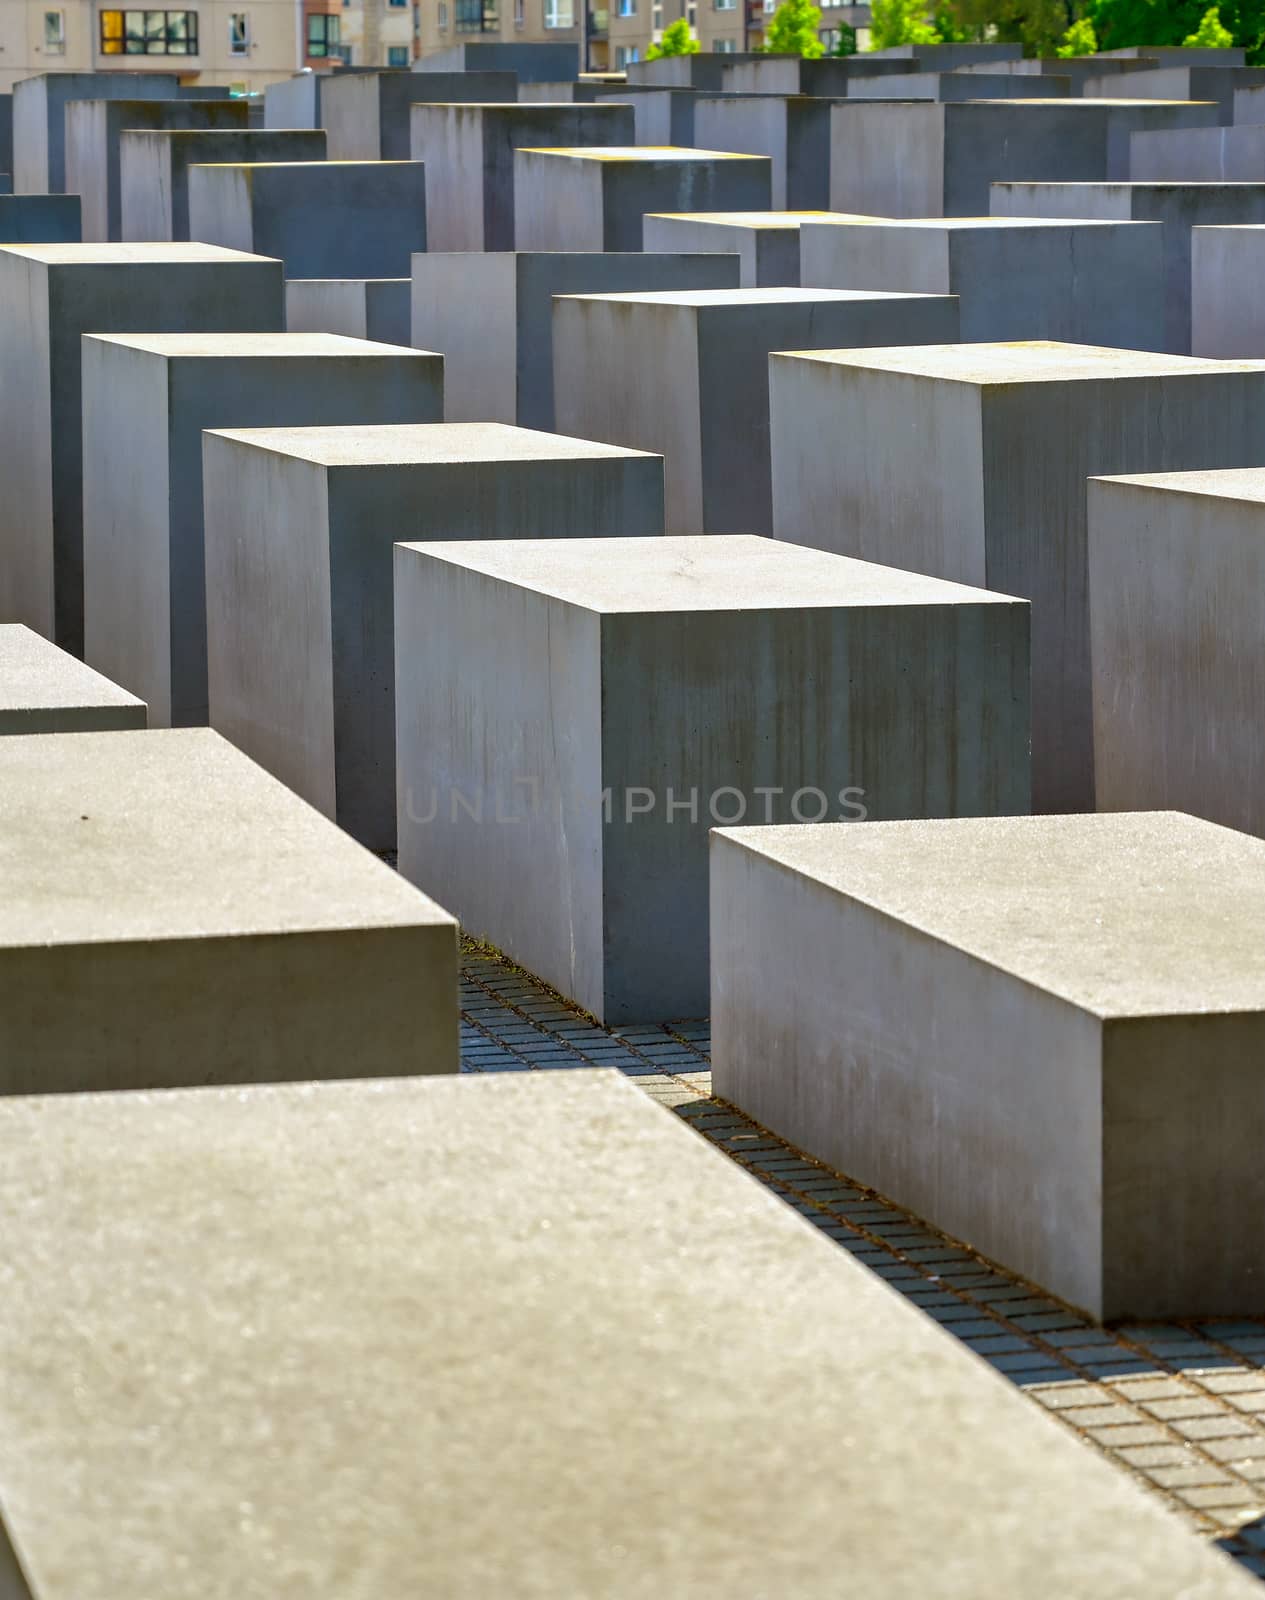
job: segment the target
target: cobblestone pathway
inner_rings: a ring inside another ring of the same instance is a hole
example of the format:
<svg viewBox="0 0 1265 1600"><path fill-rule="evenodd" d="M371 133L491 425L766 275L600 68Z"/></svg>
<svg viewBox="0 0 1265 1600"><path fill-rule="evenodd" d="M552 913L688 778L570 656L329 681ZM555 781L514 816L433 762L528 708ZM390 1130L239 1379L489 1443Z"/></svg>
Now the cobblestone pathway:
<svg viewBox="0 0 1265 1600"><path fill-rule="evenodd" d="M1106 1331L846 1178L803 1157L729 1106L710 1097L709 1035L706 1021L606 1030L494 954L471 943L466 947L462 995L462 1070L476 1072L615 1067L768 1185L839 1245L933 1317L1095 1449L1099 1449L1256 1574L1265 1579L1265 1320L1129 1325Z"/></svg>

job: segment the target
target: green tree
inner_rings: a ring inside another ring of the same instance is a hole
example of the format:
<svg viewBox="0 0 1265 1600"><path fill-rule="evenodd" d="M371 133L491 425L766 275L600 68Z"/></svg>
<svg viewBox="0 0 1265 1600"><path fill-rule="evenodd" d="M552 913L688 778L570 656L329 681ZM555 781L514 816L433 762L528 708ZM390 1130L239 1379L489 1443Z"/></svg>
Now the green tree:
<svg viewBox="0 0 1265 1600"><path fill-rule="evenodd" d="M884 49L907 43L928 44L941 42L939 33L926 21L926 0L872 0L871 15L871 50Z"/></svg>
<svg viewBox="0 0 1265 1600"><path fill-rule="evenodd" d="M826 50L818 34L822 17L820 9L810 0L782 0L765 30L764 53L794 55L810 59L821 57Z"/></svg>
<svg viewBox="0 0 1265 1600"><path fill-rule="evenodd" d="M1051 57L1075 16L1069 0L944 0L946 10L956 21L957 30L952 37L1022 43L1026 55Z"/></svg>
<svg viewBox="0 0 1265 1600"><path fill-rule="evenodd" d="M1093 24L1101 49L1113 49L1133 45L1179 46L1199 33L1207 10L1207 0L1091 0L1085 10ZM1265 55L1265 0L1220 0L1218 25L1230 34L1231 42L1246 49L1249 62L1258 63Z"/></svg>
<svg viewBox="0 0 1265 1600"><path fill-rule="evenodd" d="M1183 46L1201 48L1226 48L1234 45L1234 38L1228 29L1221 23L1219 5L1215 4L1204 13L1197 30L1182 40Z"/></svg>
<svg viewBox="0 0 1265 1600"><path fill-rule="evenodd" d="M831 56L841 58L851 56L857 53L857 38L855 28L845 23L838 25L836 42Z"/></svg>
<svg viewBox="0 0 1265 1600"><path fill-rule="evenodd" d="M1099 48L1092 22L1086 16L1072 23L1065 33L1056 53L1062 59L1095 54Z"/></svg>
<svg viewBox="0 0 1265 1600"><path fill-rule="evenodd" d="M688 21L683 18L673 23L664 30L660 43L650 45L644 58L648 61L666 57L692 54L700 51L700 44L691 34Z"/></svg>

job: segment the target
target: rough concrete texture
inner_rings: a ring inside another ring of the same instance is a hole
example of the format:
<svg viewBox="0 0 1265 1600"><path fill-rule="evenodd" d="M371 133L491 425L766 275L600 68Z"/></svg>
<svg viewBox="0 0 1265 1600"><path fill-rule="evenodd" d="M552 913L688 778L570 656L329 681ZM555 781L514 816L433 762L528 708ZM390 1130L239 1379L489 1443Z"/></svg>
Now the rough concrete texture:
<svg viewBox="0 0 1265 1600"><path fill-rule="evenodd" d="M1175 354L1191 354L1191 229L1199 224L1265 222L1265 184L1129 183L1102 184L994 183L991 208L997 215L1147 220L1164 224L1163 259L1166 304L1163 331L1164 348Z"/></svg>
<svg viewBox="0 0 1265 1600"><path fill-rule="evenodd" d="M280 258L289 278L377 278L407 276L413 252L426 250L426 173L421 161L313 161L192 166L187 177L191 236L202 240Z"/></svg>
<svg viewBox="0 0 1265 1600"><path fill-rule="evenodd" d="M1088 487L1089 571L1097 806L1110 811L1172 807L1257 835L1265 835L1265 754L1260 735L1260 709L1265 692L1261 618L1265 571L1261 537L1265 529L1265 471L1248 469L1092 479Z"/></svg>
<svg viewBox="0 0 1265 1600"><path fill-rule="evenodd" d="M634 143L645 146L692 146L695 141L694 123L699 94L695 89L623 88L602 93L598 99L614 99L632 108L634 119Z"/></svg>
<svg viewBox="0 0 1265 1600"><path fill-rule="evenodd" d="M0 244L57 243L77 243L81 236L81 209L79 195L41 195L2 193L0 197Z"/></svg>
<svg viewBox="0 0 1265 1600"><path fill-rule="evenodd" d="M575 79L580 72L579 45L573 42L543 43L491 42L481 43L467 42L419 59L413 66L413 71L420 74L455 73L514 72L521 83Z"/></svg>
<svg viewBox="0 0 1265 1600"><path fill-rule="evenodd" d="M1072 92L1072 79L1068 76L1021 74L997 71L957 75L952 72L917 71L904 74L857 80L848 86L848 96L852 98L946 101L1037 98L1044 99L1066 98Z"/></svg>
<svg viewBox="0 0 1265 1600"><path fill-rule="evenodd" d="M350 66L343 64L334 73L302 72L289 79L267 85L264 92L264 116L262 125L268 129L325 128L324 90L335 83L341 83L354 76L380 75L383 69L378 67Z"/></svg>
<svg viewBox="0 0 1265 1600"><path fill-rule="evenodd" d="M1186 64L1151 67L1130 75L1127 86L1130 95L1145 99L1214 102L1219 106L1219 122L1227 125L1234 121L1234 97L1238 90L1265 84L1265 68L1221 65L1204 66ZM1100 76L1086 80L1082 92L1086 97L1117 96L1121 93L1121 80L1115 76Z"/></svg>
<svg viewBox="0 0 1265 1600"><path fill-rule="evenodd" d="M1214 358L1265 358L1265 311L1259 291L1265 260L1265 223L1250 225L1195 226L1191 230L1191 346L1193 355Z"/></svg>
<svg viewBox="0 0 1265 1600"><path fill-rule="evenodd" d="M839 289L885 289L958 295L963 343L1034 338L1141 349L1164 346L1165 282L1161 227L1155 222L1054 221L1036 218L839 219L829 215L824 221L807 218L798 239L803 283Z"/></svg>
<svg viewBox="0 0 1265 1600"><path fill-rule="evenodd" d="M580 536L661 534L663 525L662 461L641 453L493 424L436 426L280 428L208 433L204 442L209 697L212 724L359 840L380 851L396 843L395 720L391 546L401 539Z"/></svg>
<svg viewBox="0 0 1265 1600"><path fill-rule="evenodd" d="M768 210L771 206L772 163L769 158L692 148L633 146L603 150L521 149L515 155L515 187L518 207L520 248L540 250L631 251L643 249L642 222L645 213L716 210Z"/></svg>
<svg viewBox="0 0 1265 1600"><path fill-rule="evenodd" d="M178 97L178 80L174 73L113 71L100 73L47 73L21 79L12 90L12 135L14 191L21 194L65 193L65 107L72 101L91 99L173 99Z"/></svg>
<svg viewBox="0 0 1265 1600"><path fill-rule="evenodd" d="M1236 182L1257 183L1265 176L1265 127L1240 125L1196 129L1174 138L1172 130L1132 135L1130 141L1130 160L1128 176L1134 181L1157 182L1223 183Z"/></svg>
<svg viewBox="0 0 1265 1600"><path fill-rule="evenodd" d="M820 210L829 207L831 143L830 99L797 95L742 98L700 96L695 111L695 141L702 148L767 156L771 161L771 199L774 210Z"/></svg>
<svg viewBox="0 0 1265 1600"><path fill-rule="evenodd" d="M0 249L0 447L0 550L0 616L26 624L78 656L83 650L83 508L81 336L86 332L230 330L275 332L284 326L282 264L203 244L106 244L29 245ZM149 461L149 440L128 457L133 471L144 472Z"/></svg>
<svg viewBox="0 0 1265 1600"><path fill-rule="evenodd" d="M209 729L36 735L0 739L0 865L6 890L0 902L0 1094L31 1094L456 1071L456 928L452 919Z"/></svg>
<svg viewBox="0 0 1265 1600"><path fill-rule="evenodd" d="M402 545L396 548L396 657L400 871L450 904L465 926L610 1024L705 1015L707 1003L707 828L717 822L848 816L976 815L1028 809L1028 607L1004 597L749 536Z"/></svg>
<svg viewBox="0 0 1265 1600"><path fill-rule="evenodd" d="M622 146L634 138L634 115L629 107L615 104L416 104L411 110L411 155L427 165L427 224L431 247L440 251L511 251L516 245L515 152L520 146L571 143L584 146Z"/></svg>
<svg viewBox="0 0 1265 1600"><path fill-rule="evenodd" d="M248 124L248 106L243 100L98 100L71 101L65 107L65 160L67 193L80 196L83 207L83 238L90 243L121 240L120 136L124 129L245 129Z"/></svg>
<svg viewBox="0 0 1265 1600"><path fill-rule="evenodd" d="M821 210L771 211L767 212L647 214L643 220L643 240L645 252L681 250L736 251L740 259L739 288L795 287L801 284L801 227L806 223L827 220L849 220L836 213Z"/></svg>
<svg viewBox="0 0 1265 1600"><path fill-rule="evenodd" d="M998 181L1102 182L1129 178L1129 134L1136 129L1191 129L1214 125L1219 111L1215 104L1065 99L948 104L894 104L847 102L832 107L833 156L830 207L838 211L906 217L977 216L989 214L989 185Z"/></svg>
<svg viewBox="0 0 1265 1600"><path fill-rule="evenodd" d="M1265 844L1174 812L1111 816L1021 817L808 828L744 829L712 836L713 1090L767 1127L1071 1304L1104 1319L1251 1314L1265 1305L1258 1219L1265 1200L1265 1098L1258 1066L1265 1021L1265 964L1256 932L1265 895Z"/></svg>
<svg viewBox="0 0 1265 1600"><path fill-rule="evenodd" d="M772 532L774 523L769 448L769 354L776 350L850 348L893 341L938 344L958 338L958 309L955 297L785 288L566 296L554 302L555 409L558 427L565 433L653 450L665 457L666 528L670 534Z"/></svg>
<svg viewBox="0 0 1265 1600"><path fill-rule="evenodd" d="M737 288L739 259L733 254L679 254L551 252L506 252L475 254L421 253L413 258L411 341L443 352L445 360L445 419L451 422L499 421L547 430L555 427L553 329L554 296L574 293Z"/></svg>
<svg viewBox="0 0 1265 1600"><path fill-rule="evenodd" d="M871 51L846 58L825 57L814 60L788 55L769 56L750 54L723 69L722 81L725 91L746 94L805 94L823 96L845 96L852 92L852 84L860 79L907 72L910 66L907 61L877 60Z"/></svg>
<svg viewBox="0 0 1265 1600"><path fill-rule="evenodd" d="M202 431L231 423L241 427L440 422L443 414L443 359L434 354L322 333L286 333L88 336L83 340L84 652L86 660L147 699L154 726L204 725L208 720L202 449ZM265 521L252 532L265 538Z"/></svg>
<svg viewBox="0 0 1265 1600"><path fill-rule="evenodd" d="M1032 601L1033 805L1039 812L1094 809L1084 481L1095 474L1265 463L1265 364L1219 363L1159 354L1034 342L772 356L770 366L774 523L776 536L1023 596Z"/></svg>
<svg viewBox="0 0 1265 1600"><path fill-rule="evenodd" d="M937 71L952 71L964 66L989 64L997 70L1008 70L1009 64L1022 58L1024 46L1016 42L945 42L932 44L908 43L878 50L872 53L876 59L914 59L923 69Z"/></svg>
<svg viewBox="0 0 1265 1600"><path fill-rule="evenodd" d="M193 164L324 161L326 153L323 130L267 130L250 128L242 130L175 130L123 131L120 140L121 225L124 238L135 242L189 239L188 170Z"/></svg>
<svg viewBox="0 0 1265 1600"><path fill-rule="evenodd" d="M395 279L286 279L286 328L292 332L328 332L403 346L411 345L411 280L407 277Z"/></svg>
<svg viewBox="0 0 1265 1600"><path fill-rule="evenodd" d="M515 102L518 83L516 74L510 71L424 73L368 72L345 78L338 72L325 87L322 97L322 124L327 134L329 159L339 161L408 160L411 152L410 111L412 104L422 102Z"/></svg>
<svg viewBox="0 0 1265 1600"><path fill-rule="evenodd" d="M146 726L146 705L23 625L0 625L0 735L142 729Z"/></svg>

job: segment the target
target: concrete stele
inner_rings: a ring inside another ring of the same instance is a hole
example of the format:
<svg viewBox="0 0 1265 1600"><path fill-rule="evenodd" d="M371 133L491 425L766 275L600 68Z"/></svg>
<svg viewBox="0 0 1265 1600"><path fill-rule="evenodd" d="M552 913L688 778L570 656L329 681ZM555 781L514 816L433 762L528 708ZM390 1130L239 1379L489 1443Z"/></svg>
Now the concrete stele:
<svg viewBox="0 0 1265 1600"><path fill-rule="evenodd" d="M21 624L0 625L0 735L139 729L146 726L146 704Z"/></svg>
<svg viewBox="0 0 1265 1600"><path fill-rule="evenodd" d="M801 227L806 224L830 220L853 220L828 211L799 210L787 211L720 213L649 213L643 220L643 239L645 251L700 250L737 251L741 264L740 288L800 286L801 282Z"/></svg>

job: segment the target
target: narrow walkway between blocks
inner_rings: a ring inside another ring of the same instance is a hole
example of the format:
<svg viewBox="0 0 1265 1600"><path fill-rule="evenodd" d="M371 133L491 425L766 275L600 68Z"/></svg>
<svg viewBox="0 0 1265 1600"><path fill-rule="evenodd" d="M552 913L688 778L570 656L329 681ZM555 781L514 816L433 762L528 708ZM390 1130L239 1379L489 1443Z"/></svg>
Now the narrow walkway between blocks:
<svg viewBox="0 0 1265 1600"><path fill-rule="evenodd" d="M462 1070L470 1073L599 1067L616 1068L775 1191L814 1225L931 1316L1090 1445L1100 1450L1257 1575L1265 1579L1265 1319L1135 1325L1104 1329L851 1180L805 1157L710 1093L709 1029L705 1020L607 1029L486 947L465 941L462 979Z"/></svg>

